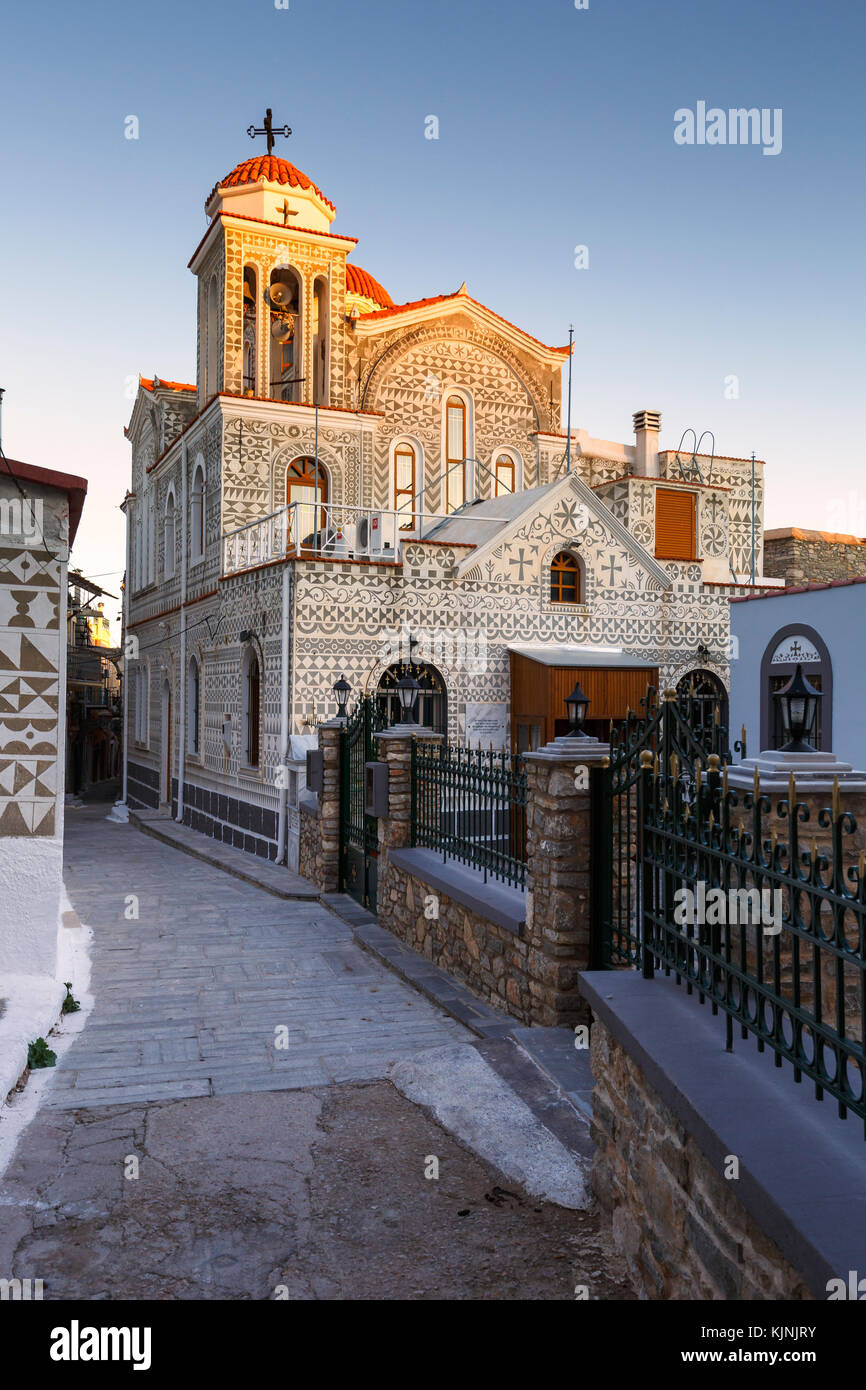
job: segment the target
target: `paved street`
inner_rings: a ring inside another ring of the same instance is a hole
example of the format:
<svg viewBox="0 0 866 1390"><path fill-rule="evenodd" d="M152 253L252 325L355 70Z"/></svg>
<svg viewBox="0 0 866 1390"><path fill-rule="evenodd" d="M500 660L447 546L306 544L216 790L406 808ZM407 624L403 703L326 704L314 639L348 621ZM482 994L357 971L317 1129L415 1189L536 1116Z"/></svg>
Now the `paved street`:
<svg viewBox="0 0 866 1390"><path fill-rule="evenodd" d="M318 903L285 902L126 826L106 823L103 810L74 811L67 817L67 887L78 914L96 934L92 984L97 1004L84 1033L59 1066L50 1104L62 1107L307 1087L336 1081L384 1077L391 1063L410 1052L473 1036L401 982L354 943L349 926ZM138 920L126 920L130 895L137 897Z"/></svg>
<svg viewBox="0 0 866 1390"><path fill-rule="evenodd" d="M81 919L94 929L92 991L97 1002L82 1031L62 1058L34 1122L25 1131L0 1190L0 1276L44 1279L46 1298L573 1298L575 1284L586 1283L593 1298L631 1298L631 1289L594 1212L570 1210L528 1195L385 1078L392 1064L417 1060L439 1089L435 1058L468 1055L481 1106L460 1081L446 1107L476 1120L485 1100L485 1055L515 1045L478 1039L355 945L349 927L321 904L281 900L124 825L106 824L104 808L72 811L66 824L69 895ZM439 1160L439 1177L431 1180L427 1161Z"/></svg>

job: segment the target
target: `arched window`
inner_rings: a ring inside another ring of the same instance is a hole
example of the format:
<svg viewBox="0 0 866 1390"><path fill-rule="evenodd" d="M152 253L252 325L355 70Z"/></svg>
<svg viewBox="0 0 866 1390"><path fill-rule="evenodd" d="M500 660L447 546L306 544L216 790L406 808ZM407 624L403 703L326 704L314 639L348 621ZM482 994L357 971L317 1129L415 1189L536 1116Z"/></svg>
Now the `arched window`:
<svg viewBox="0 0 866 1390"><path fill-rule="evenodd" d="M199 756L200 750L201 690L201 679L199 663L195 657L191 657L189 663L187 689L187 752L195 756Z"/></svg>
<svg viewBox="0 0 866 1390"><path fill-rule="evenodd" d="M208 288L207 331L207 355L206 396L210 397L218 391L218 319L217 280L213 275Z"/></svg>
<svg viewBox="0 0 866 1390"><path fill-rule="evenodd" d="M450 395L446 402L446 421L445 430L446 440L445 459L447 476L446 481L446 510L449 514L462 506L466 500L467 419L467 408L465 400L459 395Z"/></svg>
<svg viewBox="0 0 866 1390"><path fill-rule="evenodd" d="M260 668L258 656L254 650L249 649L243 669L244 758L246 766L253 768L260 765L260 747L261 689Z"/></svg>
<svg viewBox="0 0 866 1390"><path fill-rule="evenodd" d="M195 466L191 493L190 514L190 543L191 557L194 562L201 560L204 556L205 550L205 477L203 465L200 461Z"/></svg>
<svg viewBox="0 0 866 1390"><path fill-rule="evenodd" d="M257 278L255 268L246 265L243 276L243 395L256 396L256 345L257 323Z"/></svg>
<svg viewBox="0 0 866 1390"><path fill-rule="evenodd" d="M163 558L163 572L166 579L170 578L175 574L176 554L176 519L174 491L170 488L167 496L164 515Z"/></svg>
<svg viewBox="0 0 866 1390"><path fill-rule="evenodd" d="M393 463L393 494L395 511L402 514L400 525L400 531L413 531L416 525L415 510L416 478L416 451L410 443L400 443L394 448Z"/></svg>
<svg viewBox="0 0 866 1390"><path fill-rule="evenodd" d="M517 487L515 461L512 455L508 453L500 453L496 456L494 464L495 487L494 496L505 495L515 492Z"/></svg>
<svg viewBox="0 0 866 1390"><path fill-rule="evenodd" d="M323 277L317 277L314 287L313 312L313 402L322 405L328 405L328 377L329 311L330 297L328 280Z"/></svg>
<svg viewBox="0 0 866 1390"><path fill-rule="evenodd" d="M570 552L562 551L553 558L551 565L550 596L552 603L580 604L582 595L581 570L578 560Z"/></svg>
<svg viewBox="0 0 866 1390"><path fill-rule="evenodd" d="M300 402L302 398L301 381L303 360L301 338L301 282L296 272L288 266L272 270L268 295L270 324L270 398L287 402Z"/></svg>
<svg viewBox="0 0 866 1390"><path fill-rule="evenodd" d="M766 648L761 664L761 704L760 749L778 749L786 742L779 705L774 693L784 686L794 674L798 665L813 687L821 692L822 698L818 700L814 728L809 739L816 751L831 751L833 734L833 679L830 652L821 635L813 628L804 624L791 624L777 631Z"/></svg>
<svg viewBox="0 0 866 1390"><path fill-rule="evenodd" d="M297 503L289 522L290 532L289 541L294 544L307 543L312 544L314 533L325 525L324 504L328 503L328 481L327 474L320 461L317 466L313 457L302 457L291 461L286 471L286 486L285 499L287 507Z"/></svg>

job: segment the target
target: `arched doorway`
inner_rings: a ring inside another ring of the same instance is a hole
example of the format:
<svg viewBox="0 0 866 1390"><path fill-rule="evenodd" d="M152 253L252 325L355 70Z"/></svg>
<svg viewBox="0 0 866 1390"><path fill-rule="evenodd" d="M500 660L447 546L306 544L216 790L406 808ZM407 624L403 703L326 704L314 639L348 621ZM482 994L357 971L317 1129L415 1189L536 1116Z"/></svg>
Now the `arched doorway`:
<svg viewBox="0 0 866 1390"><path fill-rule="evenodd" d="M402 718L397 686L400 679L407 674L419 682L420 690L414 712L416 723L443 735L447 734L447 692L444 680L439 671L429 663L409 662L399 662L389 667L380 678L376 698L387 726L400 722Z"/></svg>
<svg viewBox="0 0 866 1390"><path fill-rule="evenodd" d="M315 531L325 528L326 516L324 506L329 499L327 473L320 461L317 465L313 457L299 457L288 465L286 472L285 500L287 506L296 505L290 521L290 542L312 546ZM318 504L318 523L316 517Z"/></svg>
<svg viewBox="0 0 866 1390"><path fill-rule="evenodd" d="M696 733L710 735L716 721L727 729L729 714L728 694L723 683L715 673L704 669L697 669L684 675L677 684L676 691L680 705Z"/></svg>

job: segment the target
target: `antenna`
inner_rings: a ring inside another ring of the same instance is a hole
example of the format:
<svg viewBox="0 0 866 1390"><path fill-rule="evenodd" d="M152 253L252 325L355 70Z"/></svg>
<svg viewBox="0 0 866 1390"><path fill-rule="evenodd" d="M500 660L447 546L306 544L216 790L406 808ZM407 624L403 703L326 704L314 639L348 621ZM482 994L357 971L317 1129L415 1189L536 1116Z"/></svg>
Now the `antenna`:
<svg viewBox="0 0 866 1390"><path fill-rule="evenodd" d="M574 332L573 325L569 326L569 358L567 408L567 433L566 456L566 470L568 474L571 470L571 417L572 383L573 344Z"/></svg>

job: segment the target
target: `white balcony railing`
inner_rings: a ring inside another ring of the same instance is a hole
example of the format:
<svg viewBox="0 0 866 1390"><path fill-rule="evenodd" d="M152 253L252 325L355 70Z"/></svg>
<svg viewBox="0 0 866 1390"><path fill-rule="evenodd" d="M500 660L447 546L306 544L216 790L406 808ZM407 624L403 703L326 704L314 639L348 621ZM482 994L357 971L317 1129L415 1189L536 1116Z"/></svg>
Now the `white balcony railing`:
<svg viewBox="0 0 866 1390"><path fill-rule="evenodd" d="M262 519L245 525L223 537L223 574L229 574L270 562L290 558L327 557L337 559L358 559L396 562L399 558L400 522L406 519L396 512L377 509L365 509L332 503L318 504L296 502Z"/></svg>

